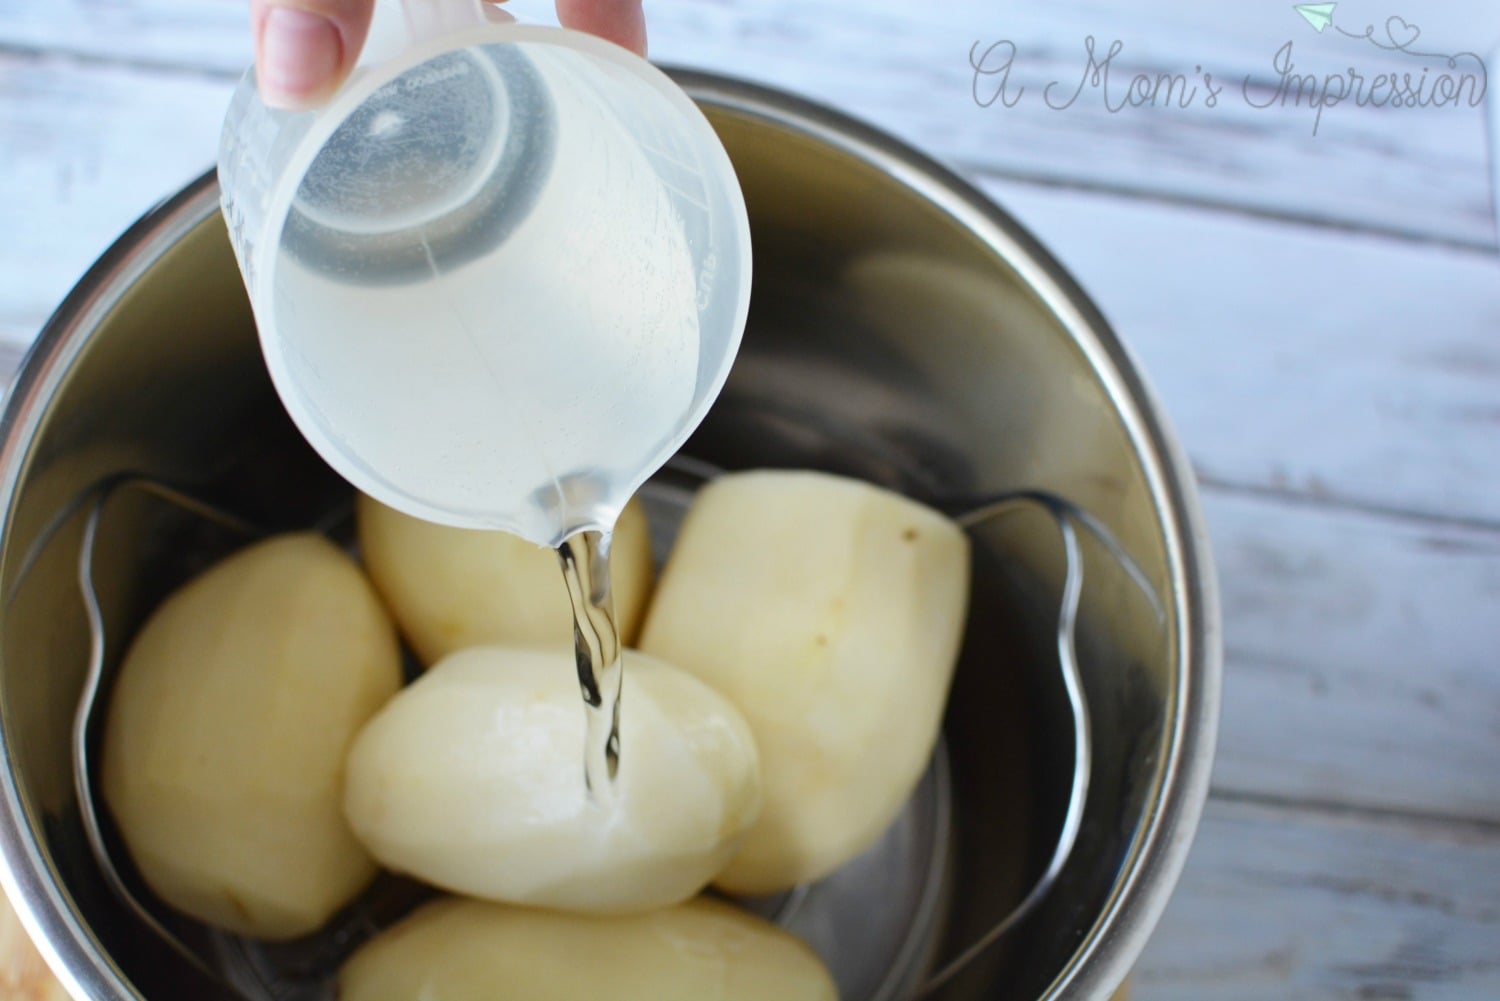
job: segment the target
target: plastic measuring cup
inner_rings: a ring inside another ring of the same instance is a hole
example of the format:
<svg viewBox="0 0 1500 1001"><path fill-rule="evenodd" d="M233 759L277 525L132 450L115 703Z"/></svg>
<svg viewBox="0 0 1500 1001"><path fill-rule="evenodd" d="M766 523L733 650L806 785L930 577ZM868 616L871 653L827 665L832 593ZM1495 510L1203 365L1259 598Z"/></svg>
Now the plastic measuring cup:
<svg viewBox="0 0 1500 1001"><path fill-rule="evenodd" d="M584 529L608 529L635 489L675 451L697 425L723 385L745 325L750 285L750 237L743 199L727 155L701 112L665 74L618 46L576 31L496 22L479 0L380 0L364 54L349 81L322 110L289 113L264 106L248 73L231 102L221 141L219 169L224 211L274 384L294 422L324 459L359 489L408 514L456 526L506 529L546 546Z"/></svg>

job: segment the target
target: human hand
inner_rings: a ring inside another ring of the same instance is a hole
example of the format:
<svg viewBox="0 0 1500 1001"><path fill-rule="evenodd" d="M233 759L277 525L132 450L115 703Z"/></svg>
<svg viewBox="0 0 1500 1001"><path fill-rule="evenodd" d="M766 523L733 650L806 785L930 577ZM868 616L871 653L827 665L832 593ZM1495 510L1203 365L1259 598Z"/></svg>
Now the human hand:
<svg viewBox="0 0 1500 1001"><path fill-rule="evenodd" d="M273 107L296 109L316 106L328 98L344 80L357 60L369 27L375 0L250 0L258 85L263 102ZM591 33L645 55L646 37L641 0L556 0L559 20L566 27Z"/></svg>

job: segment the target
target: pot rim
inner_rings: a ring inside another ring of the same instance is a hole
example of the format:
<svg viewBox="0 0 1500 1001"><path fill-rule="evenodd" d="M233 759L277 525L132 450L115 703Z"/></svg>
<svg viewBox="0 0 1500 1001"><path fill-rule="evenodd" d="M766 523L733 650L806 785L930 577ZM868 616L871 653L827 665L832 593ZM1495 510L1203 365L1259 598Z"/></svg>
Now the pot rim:
<svg viewBox="0 0 1500 1001"><path fill-rule="evenodd" d="M99 324L131 286L180 239L218 208L216 176L212 169L143 214L96 261L53 313L24 357L0 413L0 539L9 535L17 487L25 469L26 456L51 397ZM0 718L0 862L0 883L21 923L59 981L72 997L117 1001L146 1001L132 987L75 911L36 838L34 825L15 784L10 745Z"/></svg>
<svg viewBox="0 0 1500 1001"><path fill-rule="evenodd" d="M1178 880L1208 795L1221 698L1222 632L1214 567L1192 469L1140 367L1072 276L1012 216L952 170L889 135L826 106L771 88L704 72L672 68L670 74L697 102L774 124L869 163L938 207L981 240L1024 280L1083 351L1123 422L1145 475L1162 533L1173 591L1168 597L1180 625L1175 638L1176 667L1167 707L1170 723L1154 792L1106 905L1075 950L1068 964L1038 1001L1064 1001L1102 996L1122 982L1141 953ZM130 287L176 242L218 210L218 181L212 169L144 214L104 252L46 322L18 369L0 416L0 531L8 532L27 452L53 393L99 324ZM9 745L0 724L0 881L24 927L66 989L75 996L112 1001L143 1001L77 915L39 845L14 779Z"/></svg>

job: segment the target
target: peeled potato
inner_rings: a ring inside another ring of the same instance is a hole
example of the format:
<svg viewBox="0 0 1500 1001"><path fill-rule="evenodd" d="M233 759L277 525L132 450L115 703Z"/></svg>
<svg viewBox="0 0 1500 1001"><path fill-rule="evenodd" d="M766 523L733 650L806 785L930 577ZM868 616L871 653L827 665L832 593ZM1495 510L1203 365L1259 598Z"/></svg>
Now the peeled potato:
<svg viewBox="0 0 1500 1001"><path fill-rule="evenodd" d="M476 897L589 912L622 912L670 905L696 894L727 861L760 807L759 773L755 745L743 717L721 697L688 674L635 651L626 652L619 769L607 808L590 798L583 778L585 715L571 654L515 648L471 648L444 659L388 705L357 737L349 755L345 807L353 830L382 864L444 888Z"/></svg>
<svg viewBox="0 0 1500 1001"><path fill-rule="evenodd" d="M428 666L458 650L483 644L572 650L572 614L556 553L504 532L451 528L412 518L362 494L357 507L360 545L367 568L416 655ZM617 623L623 645L633 642L651 590L653 569L648 523L642 505L633 501L623 511L614 530L610 565Z"/></svg>
<svg viewBox="0 0 1500 1001"><path fill-rule="evenodd" d="M350 832L340 810L344 755L355 733L400 687L401 675L398 639L373 589L349 557L320 536L293 534L256 544L217 564L172 595L151 617L130 646L111 697L103 742L102 789L131 856L147 884L163 901L199 919L245 935L278 940L313 932L369 882L377 868Z"/></svg>
<svg viewBox="0 0 1500 1001"><path fill-rule="evenodd" d="M690 671L729 698L746 715L760 750L766 803L739 852L715 883L735 893L766 894L822 877L869 846L890 823L914 788L933 750L958 651L967 607L969 552L966 537L953 522L914 501L864 483L817 473L768 471L725 476L701 490L681 529L644 628L641 648Z"/></svg>
<svg viewBox="0 0 1500 1001"><path fill-rule="evenodd" d="M632 1001L837 1001L837 990L821 960L799 940L764 921L723 902L700 898L666 910L621 917L597 917L544 912L470 900L446 899L425 906L351 956L339 973L339 1001L486 1001L500 997L541 1001L577 1001L584 998Z"/></svg>

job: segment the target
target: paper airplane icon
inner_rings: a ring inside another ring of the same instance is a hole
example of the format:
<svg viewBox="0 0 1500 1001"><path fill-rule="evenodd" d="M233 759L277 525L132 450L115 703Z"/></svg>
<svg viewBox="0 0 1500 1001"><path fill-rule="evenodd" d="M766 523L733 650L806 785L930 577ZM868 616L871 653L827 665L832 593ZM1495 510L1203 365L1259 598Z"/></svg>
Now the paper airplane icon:
<svg viewBox="0 0 1500 1001"><path fill-rule="evenodd" d="M1319 3L1317 4L1302 4L1294 5L1294 9L1316 30L1321 33L1332 24L1332 15L1338 3Z"/></svg>

